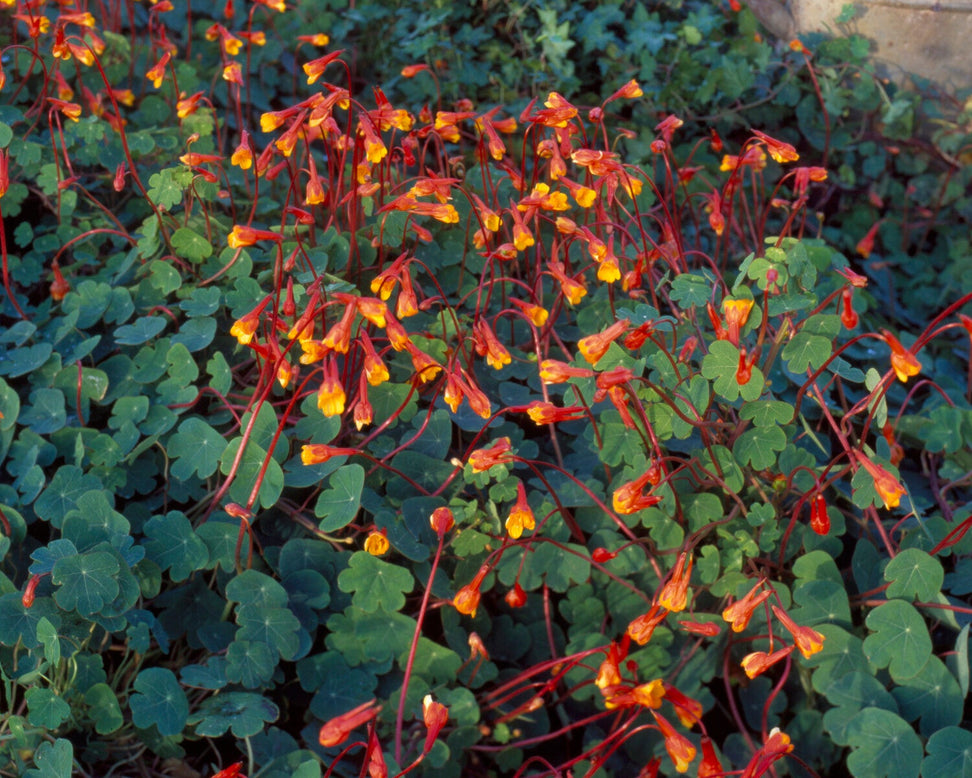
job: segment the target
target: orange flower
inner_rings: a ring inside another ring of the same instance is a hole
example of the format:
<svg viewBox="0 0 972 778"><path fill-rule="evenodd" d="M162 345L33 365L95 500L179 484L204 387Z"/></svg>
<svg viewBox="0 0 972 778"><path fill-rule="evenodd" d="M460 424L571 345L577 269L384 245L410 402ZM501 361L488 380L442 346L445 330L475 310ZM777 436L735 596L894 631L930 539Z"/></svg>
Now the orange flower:
<svg viewBox="0 0 972 778"><path fill-rule="evenodd" d="M750 313L754 305L754 300L743 298L736 299L726 298L723 302L723 309L726 319L728 339L733 345L738 346L740 331L747 321Z"/></svg>
<svg viewBox="0 0 972 778"><path fill-rule="evenodd" d="M546 322L549 316L549 312L540 305L528 303L515 298L510 298L510 302L517 307L532 324L537 327L542 327Z"/></svg>
<svg viewBox="0 0 972 778"><path fill-rule="evenodd" d="M669 722L662 716L652 710L652 714L655 719L661 732L665 738L666 751L675 764L676 770L681 773L686 772L697 752L693 744L683 735L675 730Z"/></svg>
<svg viewBox="0 0 972 778"><path fill-rule="evenodd" d="M462 587L456 594L453 600L453 605L459 612L474 617L481 597L480 588L483 580L490 569L488 565L484 564L480 568L472 582Z"/></svg>
<svg viewBox="0 0 972 778"><path fill-rule="evenodd" d="M258 326L260 316L272 298L268 296L256 306L232 325L230 334L235 337L241 345L246 345L250 343Z"/></svg>
<svg viewBox="0 0 972 778"><path fill-rule="evenodd" d="M780 141L769 136L757 130L753 130L753 135L763 143L764 143L772 158L779 163L786 163L799 160L799 156L795 149L791 144Z"/></svg>
<svg viewBox="0 0 972 778"><path fill-rule="evenodd" d="M887 330L882 329L882 337L891 349L891 365L898 379L904 383L911 377L920 373L922 366L913 353L905 348L898 339Z"/></svg>
<svg viewBox="0 0 972 778"><path fill-rule="evenodd" d="M684 727L691 728L701 720L703 709L702 704L698 701L689 697L672 685L666 682L663 684L664 690L664 696L673 704L677 716Z"/></svg>
<svg viewBox="0 0 972 778"><path fill-rule="evenodd" d="M521 480L517 485L518 499L505 523L505 527L509 535L513 539L517 539L521 536L524 529L533 530L535 527L535 522L534 515L527 501L525 488Z"/></svg>
<svg viewBox="0 0 972 778"><path fill-rule="evenodd" d="M776 663L788 656L794 650L795 646L790 645L771 653L760 651L751 653L744 657L740 663L748 678L752 679L763 673Z"/></svg>
<svg viewBox="0 0 972 778"><path fill-rule="evenodd" d="M670 578L658 595L658 603L672 612L679 612L685 608L687 604L688 589L693 563L693 559L688 552L682 552L679 556Z"/></svg>
<svg viewBox="0 0 972 778"><path fill-rule="evenodd" d="M152 81L153 85L156 89L160 88L165 75L166 68L171 58L170 52L165 52L157 63L145 74L146 78Z"/></svg>
<svg viewBox="0 0 972 778"><path fill-rule="evenodd" d="M808 658L823 649L824 636L818 632L807 626L800 626L796 624L786 611L774 605L772 611L794 639L796 646L800 651L804 658Z"/></svg>
<svg viewBox="0 0 972 778"><path fill-rule="evenodd" d="M632 514L638 511L655 505L661 501L661 497L654 494L644 494L643 491L646 485L650 485L653 475L650 470L634 480L619 487L614 491L612 502L613 507L616 513L624 515Z"/></svg>
<svg viewBox="0 0 972 778"><path fill-rule="evenodd" d="M772 728L764 744L754 755L743 772L741 778L758 778L766 773L770 766L779 759L794 749L789 737L778 728Z"/></svg>
<svg viewBox="0 0 972 778"><path fill-rule="evenodd" d="M249 133L244 129L241 134L241 139L240 143L234 151L231 157L231 164L237 166L243 170L248 170L253 164L253 153L250 141Z"/></svg>
<svg viewBox="0 0 972 778"><path fill-rule="evenodd" d="M511 440L506 436L495 441L490 447L474 450L469 456L468 461L472 468L474 473L484 472L495 465L513 462L511 454L512 449Z"/></svg>
<svg viewBox="0 0 972 778"><path fill-rule="evenodd" d="M260 240L270 240L278 243L282 242L283 238L281 234L267 230L257 229L242 225L235 225L227 239L228 247L237 248L253 245Z"/></svg>
<svg viewBox="0 0 972 778"><path fill-rule="evenodd" d="M48 97L47 100L53 107L57 109L72 121L77 122L81 114L81 107L79 104L58 99L59 98Z"/></svg>
<svg viewBox="0 0 972 778"><path fill-rule="evenodd" d="M526 603L527 597L525 592L518 582L515 582L513 588L508 591L504 598L505 601L510 608L518 608L523 607Z"/></svg>
<svg viewBox="0 0 972 778"><path fill-rule="evenodd" d="M556 92L550 92L544 104L546 108L538 111L530 119L539 122L547 127L564 128L570 120L577 116L578 110L561 95Z"/></svg>
<svg viewBox="0 0 972 778"><path fill-rule="evenodd" d="M846 329L850 330L855 328L858 323L858 316L853 307L853 292L852 287L848 286L842 289L841 296L841 311L840 316L842 323Z"/></svg>
<svg viewBox="0 0 972 778"><path fill-rule="evenodd" d="M356 449L344 447L337 447L325 444L304 444L301 450L301 460L304 465L310 465L323 463L336 456L352 456L358 453Z"/></svg>
<svg viewBox="0 0 972 778"><path fill-rule="evenodd" d="M623 334L627 328L629 323L627 319L621 319L599 333L582 338L578 343L578 348L586 360L592 365L596 365L608 350L612 342Z"/></svg>
<svg viewBox="0 0 972 778"><path fill-rule="evenodd" d="M873 249L874 243L878 230L881 225L881 220L874 223L865 235L858 242L855 249L863 258L868 258Z"/></svg>
<svg viewBox="0 0 972 778"><path fill-rule="evenodd" d="M550 359L544 359L540 365L540 376L543 382L547 384L557 384L564 383L573 377L590 377L594 376L594 371L588 368L573 367L561 361Z"/></svg>
<svg viewBox="0 0 972 778"><path fill-rule="evenodd" d="M387 537L387 530L383 529L380 531L374 530L370 532L364 543L364 550L374 556L381 556L387 553L390 547Z"/></svg>
<svg viewBox="0 0 972 778"><path fill-rule="evenodd" d="M473 344L477 353L481 356L485 356L488 364L498 371L511 362L511 357L507 349L501 344L485 319L480 317L473 325Z"/></svg>
<svg viewBox="0 0 972 778"><path fill-rule="evenodd" d="M317 58L304 64L302 68L307 77L307 84L314 84L323 74L328 65L340 57L344 52L344 50L338 50Z"/></svg>
<svg viewBox="0 0 972 778"><path fill-rule="evenodd" d="M643 96L643 91L640 87L635 79L631 79L621 87L606 100L603 102L606 103L619 99L633 99Z"/></svg>
<svg viewBox="0 0 972 778"><path fill-rule="evenodd" d="M343 413L345 407L346 395L338 375L337 364L332 356L325 361L324 370L324 378L318 391L317 402L319 408L325 417L337 416Z"/></svg>
<svg viewBox="0 0 972 778"><path fill-rule="evenodd" d="M548 265L549 272L560 284L562 293L571 305L577 305L586 294L587 290L583 283L572 278L566 275L565 268L562 263L555 261L551 261Z"/></svg>
<svg viewBox="0 0 972 778"><path fill-rule="evenodd" d="M423 754L428 754L432 748L439 733L448 720L448 711L445 705L438 702L434 701L431 695L427 693L423 700L423 721L427 729L427 733L423 749Z"/></svg>
<svg viewBox="0 0 972 778"><path fill-rule="evenodd" d="M893 477L891 473L882 466L877 464L859 452L855 452L857 461L871 476L874 482L874 488L885 504L886 510L899 506L901 497L906 493L905 488Z"/></svg>
<svg viewBox="0 0 972 778"><path fill-rule="evenodd" d="M549 402L541 401L535 401L529 405L522 408L537 425L577 420L585 417L587 411L581 406L574 406L558 407Z"/></svg>
<svg viewBox="0 0 972 778"><path fill-rule="evenodd" d="M740 632L746 629L755 609L771 596L771 591L765 588L762 592L758 591L764 582L760 580L745 596L723 610L722 617L731 627L734 632Z"/></svg>
<svg viewBox="0 0 972 778"><path fill-rule="evenodd" d="M319 734L319 743L325 747L331 747L339 745L345 741L354 729L370 721L376 717L381 708L374 699L326 722L321 728Z"/></svg>
<svg viewBox="0 0 972 778"><path fill-rule="evenodd" d="M357 308L352 297L349 302L345 301L345 308L341 318L327 331L322 340L323 346L338 353L347 353L350 347L351 333L351 328Z"/></svg>
<svg viewBox="0 0 972 778"><path fill-rule="evenodd" d="M651 638L656 627L667 616L667 611L655 603L647 613L634 619L628 626L627 631L627 635L639 645L645 645Z"/></svg>
<svg viewBox="0 0 972 778"><path fill-rule="evenodd" d="M433 358L422 351L409 341L405 343L404 349L409 353L415 372L421 383L426 383L434 379L442 369L442 366Z"/></svg>

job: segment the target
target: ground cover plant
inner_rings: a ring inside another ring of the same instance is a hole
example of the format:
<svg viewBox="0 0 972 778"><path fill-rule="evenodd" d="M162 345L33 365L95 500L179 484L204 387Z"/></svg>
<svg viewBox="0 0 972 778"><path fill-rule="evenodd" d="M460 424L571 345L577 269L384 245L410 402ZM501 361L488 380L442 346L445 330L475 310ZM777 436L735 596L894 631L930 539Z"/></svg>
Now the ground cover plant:
<svg viewBox="0 0 972 778"><path fill-rule="evenodd" d="M0 670L3 682L0 772L42 778L93 775L277 776L382 775L966 775L970 564L972 400L968 108L882 82L856 39L769 44L736 3L375 5L232 3L206 10L166 1L85 8L36 2L4 2L0 86L0 233L3 329L0 333ZM361 45L383 23L395 45ZM918 116L934 118L931 134L912 137ZM477 54L462 60L443 32Z"/></svg>

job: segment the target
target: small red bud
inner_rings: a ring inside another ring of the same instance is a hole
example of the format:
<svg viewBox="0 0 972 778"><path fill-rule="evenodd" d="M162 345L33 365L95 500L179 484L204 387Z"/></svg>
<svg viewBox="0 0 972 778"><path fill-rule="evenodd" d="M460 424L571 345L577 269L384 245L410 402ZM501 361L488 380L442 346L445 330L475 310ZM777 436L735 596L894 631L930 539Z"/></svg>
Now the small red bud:
<svg viewBox="0 0 972 778"><path fill-rule="evenodd" d="M826 500L823 494L819 493L813 499L811 506L811 527L814 532L819 535L828 535L830 528L830 520L827 508Z"/></svg>
<svg viewBox="0 0 972 778"><path fill-rule="evenodd" d="M605 548L595 548L592 553L592 558L595 563L602 564L613 559L617 556L617 552L612 552Z"/></svg>
<svg viewBox="0 0 972 778"><path fill-rule="evenodd" d="M526 603L526 594L517 581L513 588L509 590L505 596L506 603L512 608L518 608L523 607Z"/></svg>

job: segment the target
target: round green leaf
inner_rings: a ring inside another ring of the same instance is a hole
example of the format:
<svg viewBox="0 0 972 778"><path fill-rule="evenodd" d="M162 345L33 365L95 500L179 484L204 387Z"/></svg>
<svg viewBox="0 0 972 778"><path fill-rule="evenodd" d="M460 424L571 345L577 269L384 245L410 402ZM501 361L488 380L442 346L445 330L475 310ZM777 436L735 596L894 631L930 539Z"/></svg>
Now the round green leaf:
<svg viewBox="0 0 972 778"><path fill-rule="evenodd" d="M26 771L26 778L71 778L73 774L73 747L70 741L59 737L54 743L46 742L41 743L34 755L34 762L37 767Z"/></svg>
<svg viewBox="0 0 972 778"><path fill-rule="evenodd" d="M164 516L156 516L145 523L144 530L146 537L145 548L148 558L155 562L164 570L168 569L173 581L179 582L184 580L197 570L203 569L209 563L209 555L206 545L194 532L191 524L181 511L171 511Z"/></svg>
<svg viewBox="0 0 972 778"><path fill-rule="evenodd" d="M349 464L343 466L329 477L329 487L322 492L315 507L315 515L321 519L320 528L323 532L333 532L344 527L353 520L358 511L364 482L364 470L359 464Z"/></svg>
<svg viewBox="0 0 972 778"><path fill-rule="evenodd" d="M889 561L884 572L884 579L891 582L886 592L888 598L901 598L914 599L922 601L933 600L940 591L944 580L944 571L940 562L926 552L916 548L908 548Z"/></svg>
<svg viewBox="0 0 972 778"><path fill-rule="evenodd" d="M920 718L920 728L923 734L932 733L949 726L958 725L962 719L964 700L957 682L941 660L933 655L917 675L909 680L906 684L892 688L892 694L899 704L901 715L910 721Z"/></svg>
<svg viewBox="0 0 972 778"><path fill-rule="evenodd" d="M279 715L279 709L275 704L261 695L247 692L230 692L211 697L204 701L197 712L191 716L188 723L196 723L196 734L203 737L219 737L231 729L234 736L238 738L252 737L261 731L265 723L275 721Z"/></svg>
<svg viewBox="0 0 972 778"><path fill-rule="evenodd" d="M50 730L54 730L70 717L71 711L70 706L57 693L50 689L33 687L27 690L24 695L28 706L28 720L32 725Z"/></svg>
<svg viewBox="0 0 972 778"><path fill-rule="evenodd" d="M212 255L213 247L210 241L198 233L186 227L176 229L171 238L171 242L176 255L194 262L200 262Z"/></svg>
<svg viewBox="0 0 972 778"><path fill-rule="evenodd" d="M863 649L869 660L879 667L888 667L893 679L899 683L915 677L931 656L932 644L928 629L920 614L912 605L901 600L891 600L874 609L866 618L866 625L873 632L864 640Z"/></svg>
<svg viewBox="0 0 972 778"><path fill-rule="evenodd" d="M139 672L134 683L135 694L131 695L129 702L132 714L132 720L136 727L147 729L156 724L160 734L164 736L178 735L183 729L188 719L189 707L187 698L174 673L166 668L148 668Z"/></svg>
<svg viewBox="0 0 972 778"><path fill-rule="evenodd" d="M161 333L166 328L166 319L161 316L146 316L136 319L132 324L122 325L115 330L115 338L117 343L123 345L139 345L149 341Z"/></svg>
<svg viewBox="0 0 972 778"><path fill-rule="evenodd" d="M368 613L373 613L380 608L388 612L395 612L401 609L405 602L405 593L412 591L414 584L412 574L405 568L385 562L366 552L362 551L352 555L348 567L338 575L338 587L345 592L352 593L352 604Z"/></svg>
<svg viewBox="0 0 972 778"><path fill-rule="evenodd" d="M96 731L100 734L109 734L120 728L124 722L124 718L114 692L106 683L96 683L85 694L85 701L89 708L89 715L94 719Z"/></svg>
<svg viewBox="0 0 972 778"><path fill-rule="evenodd" d="M59 587L55 592L54 597L58 605L65 610L77 610L82 616L92 616L98 613L118 595L119 587L116 577L119 572L119 563L115 556L105 551L94 551L58 559L55 563L52 572L52 582Z"/></svg>
<svg viewBox="0 0 972 778"><path fill-rule="evenodd" d="M926 745L927 755L922 763L921 773L924 778L938 778L943 775L952 778L972 778L972 733L967 729L956 727L947 727L936 732L930 737Z"/></svg>
<svg viewBox="0 0 972 778"><path fill-rule="evenodd" d="M273 608L281 608L286 606L288 599L287 592L281 584L269 576L259 571L250 569L244 571L231 580L226 586L226 599L245 605L252 605Z"/></svg>
<svg viewBox="0 0 972 778"><path fill-rule="evenodd" d="M853 750L847 759L847 765L853 775L863 778L918 778L923 752L921 740L911 727L900 717L889 711L877 708L864 708L848 723L847 730L849 742Z"/></svg>

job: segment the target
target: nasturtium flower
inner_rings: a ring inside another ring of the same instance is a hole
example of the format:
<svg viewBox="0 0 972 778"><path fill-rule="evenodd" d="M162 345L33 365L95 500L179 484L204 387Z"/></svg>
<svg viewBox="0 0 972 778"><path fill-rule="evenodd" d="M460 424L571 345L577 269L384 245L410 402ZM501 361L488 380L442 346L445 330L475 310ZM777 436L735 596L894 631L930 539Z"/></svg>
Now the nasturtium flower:
<svg viewBox="0 0 972 778"><path fill-rule="evenodd" d="M656 679L639 685L631 689L630 694L631 699L636 703L650 709L656 709L660 707L662 702L666 695L665 685L661 679Z"/></svg>
<svg viewBox="0 0 972 778"><path fill-rule="evenodd" d="M911 377L920 373L922 366L913 353L905 348L895 336L885 329L882 333L882 337L891 349L891 365L898 379L902 382L906 382Z"/></svg>
<svg viewBox="0 0 972 778"><path fill-rule="evenodd" d="M448 507L442 506L434 510L430 516L430 525L434 532L441 538L454 527L455 523L453 512Z"/></svg>
<svg viewBox="0 0 972 778"><path fill-rule="evenodd" d="M72 121L77 122L81 114L81 107L78 103L64 101L57 98L49 97L46 99L52 106L58 110L65 116Z"/></svg>
<svg viewBox="0 0 972 778"><path fill-rule="evenodd" d="M480 318L473 324L473 344L477 353L486 358L488 364L495 369L500 370L506 365L511 363L511 355L504 345L500 343L495 333L491 328L485 318Z"/></svg>
<svg viewBox="0 0 972 778"><path fill-rule="evenodd" d="M267 296L251 310L233 324L230 331L231 335L237 338L238 342L242 345L246 345L250 343L258 326L260 317L268 304L272 298Z"/></svg>
<svg viewBox="0 0 972 778"><path fill-rule="evenodd" d="M791 144L778 140L757 130L753 130L753 135L765 145L772 158L779 163L787 163L799 160L799 155Z"/></svg>
<svg viewBox="0 0 972 778"><path fill-rule="evenodd" d="M782 732L778 727L773 727L762 747L755 753L742 773L740 778L759 778L767 773L773 763L793 750L793 746L788 735Z"/></svg>
<svg viewBox="0 0 972 778"><path fill-rule="evenodd" d="M457 592L453 600L454 607L461 613L474 617L481 598L480 587L485 576L489 571L489 566L484 564L480 568L472 582L460 588Z"/></svg>
<svg viewBox="0 0 972 778"><path fill-rule="evenodd" d="M795 646L790 645L770 653L763 651L752 652L744 657L741 662L741 666L748 678L753 679L767 670L775 664L788 656L794 650Z"/></svg>
<svg viewBox="0 0 972 778"><path fill-rule="evenodd" d="M54 278L50 286L50 295L52 300L56 302L63 300L71 288L69 283L64 277L60 269L58 262L55 258L52 262L52 270Z"/></svg>
<svg viewBox="0 0 972 778"><path fill-rule="evenodd" d="M828 535L830 528L830 519L828 513L826 498L821 492L811 499L811 518L810 525L812 530L819 535Z"/></svg>
<svg viewBox="0 0 972 778"><path fill-rule="evenodd" d="M661 501L661 497L652 493L644 494L643 489L650 484L651 472L646 472L634 480L624 484L615 490L612 499L612 506L615 512L622 515L628 515L657 504Z"/></svg>
<svg viewBox="0 0 972 778"><path fill-rule="evenodd" d="M409 353L415 372L421 383L426 383L434 379L442 370L442 366L433 358L419 349L410 341L405 343L404 349Z"/></svg>
<svg viewBox="0 0 972 778"><path fill-rule="evenodd" d="M515 582L513 587L508 591L504 597L504 599L507 605L512 608L520 608L526 605L527 597L526 593L518 582Z"/></svg>
<svg viewBox="0 0 972 778"><path fill-rule="evenodd" d="M375 700L371 700L327 721L321 728L319 734L319 741L321 745L327 748L339 745L347 739L353 730L367 723L376 717L382 707Z"/></svg>
<svg viewBox="0 0 972 778"><path fill-rule="evenodd" d="M515 298L510 298L510 302L517 307L532 324L537 327L542 327L546 322L549 316L549 312L541 306L533 303L529 303Z"/></svg>
<svg viewBox="0 0 972 778"><path fill-rule="evenodd" d="M699 766L697 778L716 778L725 774L721 763L716 752L712 741L710 737L703 735L701 741L702 759Z"/></svg>
<svg viewBox="0 0 972 778"><path fill-rule="evenodd" d="M680 733L661 715L652 710L653 716L665 740L665 747L668 754L674 763L677 772L682 773L686 772L690 764L695 758L697 751L693 744L685 736Z"/></svg>
<svg viewBox="0 0 972 778"><path fill-rule="evenodd" d="M519 538L523 533L524 529L531 530L535 529L535 521L533 512L527 500L525 488L521 480L517 485L517 502L511 510L510 514L505 523L505 527L510 537L515 540Z"/></svg>
<svg viewBox="0 0 972 778"><path fill-rule="evenodd" d="M578 348L586 360L593 366L604 356L613 342L625 332L629 324L628 319L621 319L600 332L580 339L578 343Z"/></svg>
<svg viewBox="0 0 972 778"><path fill-rule="evenodd" d="M490 447L473 450L467 460L475 473L483 472L498 464L504 464L512 462L512 445L508 436L497 439Z"/></svg>
<svg viewBox="0 0 972 778"><path fill-rule="evenodd" d="M669 683L663 682L664 695L675 709L676 715L684 727L690 728L698 724L702 716L703 708L700 702L686 695Z"/></svg>
<svg viewBox="0 0 972 778"><path fill-rule="evenodd" d="M571 406L559 407L550 402L544 401L535 401L524 408L534 423L538 425L577 420L585 417L587 410L581 406Z"/></svg>
<svg viewBox="0 0 972 778"><path fill-rule="evenodd" d="M723 309L726 319L726 323L728 339L732 344L738 346L739 342L739 337L741 329L746 323L754 304L754 300L746 298L727 298L723 300Z"/></svg>
<svg viewBox="0 0 972 778"><path fill-rule="evenodd" d="M323 380L317 394L317 405L325 417L337 416L343 413L345 407L346 395L338 374L337 365L333 357L325 361Z"/></svg>
<svg viewBox="0 0 972 778"><path fill-rule="evenodd" d="M165 75L166 68L172 56L166 51L157 63L149 70L145 74L146 78L152 81L153 85L156 89L160 88Z"/></svg>
<svg viewBox="0 0 972 778"><path fill-rule="evenodd" d="M769 589L760 590L764 583L761 579L746 595L724 609L721 616L731 627L734 632L740 632L746 629L756 608L772 595Z"/></svg>
<svg viewBox="0 0 972 778"><path fill-rule="evenodd" d="M374 556L382 556L389 551L390 544L387 538L387 530L373 530L367 537L364 544L364 550Z"/></svg>
<svg viewBox="0 0 972 778"><path fill-rule="evenodd" d="M658 595L658 604L674 613L684 610L687 604L688 590L693 563L693 557L687 552L681 552L677 560L671 576Z"/></svg>
<svg viewBox="0 0 972 778"><path fill-rule="evenodd" d="M426 739L423 748L423 753L427 755L432 748L439 733L448 720L448 710L444 704L434 701L431 694L426 694L423 700L423 721L427 729Z"/></svg>
<svg viewBox="0 0 972 778"><path fill-rule="evenodd" d="M550 359L544 359L540 365L540 376L542 381L547 384L557 384L564 383L573 377L593 377L594 371L589 368L579 367L573 367L568 364L561 361Z"/></svg>
<svg viewBox="0 0 972 778"><path fill-rule="evenodd" d="M657 604L654 604L647 613L635 618L627 627L627 635L635 642L639 645L644 645L649 642L657 625L663 621L666 616L668 611Z"/></svg>
<svg viewBox="0 0 972 778"><path fill-rule="evenodd" d="M875 490L884 503L887 509L896 508L900 503L901 497L905 495L906 491L902 484L886 469L858 452L855 459L866 470L873 480Z"/></svg>
<svg viewBox="0 0 972 778"><path fill-rule="evenodd" d="M824 636L820 633L807 626L801 626L796 624L786 611L776 606L772 606L772 611L794 639L794 643L804 657L808 658L823 649Z"/></svg>

